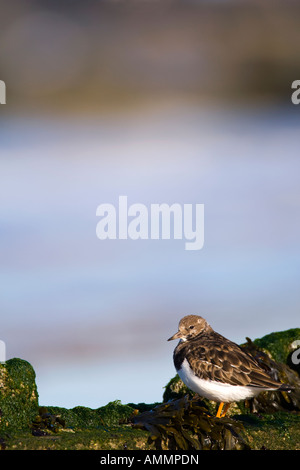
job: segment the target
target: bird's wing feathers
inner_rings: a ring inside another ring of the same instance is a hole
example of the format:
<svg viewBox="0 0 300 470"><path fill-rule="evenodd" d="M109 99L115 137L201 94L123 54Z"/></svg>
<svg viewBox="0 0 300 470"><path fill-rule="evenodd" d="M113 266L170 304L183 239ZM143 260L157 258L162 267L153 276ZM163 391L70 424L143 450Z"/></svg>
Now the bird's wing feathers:
<svg viewBox="0 0 300 470"><path fill-rule="evenodd" d="M190 347L186 346L185 356L195 372L197 376L204 379L227 383L233 385L258 387L268 389L272 388L277 389L281 384L272 379L259 365L255 360L241 349L238 345L216 333L208 338L201 339L190 342Z"/></svg>

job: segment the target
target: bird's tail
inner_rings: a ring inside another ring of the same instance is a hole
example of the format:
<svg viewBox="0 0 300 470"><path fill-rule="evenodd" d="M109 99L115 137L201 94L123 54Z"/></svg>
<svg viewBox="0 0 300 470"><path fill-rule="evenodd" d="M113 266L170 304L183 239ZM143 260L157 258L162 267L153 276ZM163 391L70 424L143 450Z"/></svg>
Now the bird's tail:
<svg viewBox="0 0 300 470"><path fill-rule="evenodd" d="M294 390L296 388L288 384L283 384L276 390L281 391L283 391L290 392Z"/></svg>

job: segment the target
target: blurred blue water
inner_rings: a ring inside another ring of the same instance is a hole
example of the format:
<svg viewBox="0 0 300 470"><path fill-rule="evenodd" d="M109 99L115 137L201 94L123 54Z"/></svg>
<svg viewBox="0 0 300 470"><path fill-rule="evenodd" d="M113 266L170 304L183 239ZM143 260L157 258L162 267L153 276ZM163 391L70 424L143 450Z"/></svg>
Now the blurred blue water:
<svg viewBox="0 0 300 470"><path fill-rule="evenodd" d="M300 119L295 109L204 109L196 107L171 106L162 109L124 115L74 118L41 116L15 117L0 121L0 238L0 279L1 339L6 342L8 357L18 356L30 361L36 369L41 403L71 407L77 404L98 407L115 398L127 402L161 400L164 384L174 375L172 360L173 345L165 341L175 331L180 318L187 313L203 314L216 330L237 342L242 342L246 335L255 338L273 331L299 326L300 210L300 165L298 146ZM201 251L184 251L184 240L99 240L96 236L96 209L99 204L107 202L117 205L119 195L128 195L128 203L205 203L205 245Z"/></svg>

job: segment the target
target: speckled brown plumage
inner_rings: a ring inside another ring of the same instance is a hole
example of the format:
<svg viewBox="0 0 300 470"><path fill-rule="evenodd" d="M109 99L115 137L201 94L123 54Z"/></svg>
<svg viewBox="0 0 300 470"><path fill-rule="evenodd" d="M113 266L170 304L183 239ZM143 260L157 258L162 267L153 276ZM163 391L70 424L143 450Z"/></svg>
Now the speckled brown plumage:
<svg viewBox="0 0 300 470"><path fill-rule="evenodd" d="M289 386L278 382L272 379L266 371L262 369L255 359L242 350L238 345L219 334L214 331L210 326L202 317L195 315L188 315L181 320L179 324L179 331L169 339L181 339L174 351L174 364L177 371L181 369L182 363L186 359L191 369L196 376L202 379L214 381L235 386L254 387L265 389L291 390Z"/></svg>

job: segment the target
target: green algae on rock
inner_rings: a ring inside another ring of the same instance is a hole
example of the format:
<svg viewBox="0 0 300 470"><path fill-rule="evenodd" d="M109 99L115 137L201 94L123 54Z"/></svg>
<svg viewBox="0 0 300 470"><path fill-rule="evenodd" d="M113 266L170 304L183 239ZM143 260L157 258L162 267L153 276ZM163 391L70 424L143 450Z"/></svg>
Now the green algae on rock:
<svg viewBox="0 0 300 470"><path fill-rule="evenodd" d="M72 431L63 428L56 434L38 437L33 436L27 431L17 431L5 438L6 449L11 450L139 450L155 450L155 440L149 439L151 433L142 427L136 428L128 425L120 425L110 429L88 429ZM235 422L239 421L245 429L240 432L247 444L254 450L266 449L275 450L300 450L300 417L298 413L288 412L280 412L270 415L256 415L250 414L235 416ZM231 430L224 429L224 434L228 434L226 439L230 440ZM217 424L221 425L224 420L228 423L228 418L222 418ZM217 435L222 430L219 426Z"/></svg>
<svg viewBox="0 0 300 470"><path fill-rule="evenodd" d="M289 344L299 338L300 329L293 329L286 332L273 333L261 339L262 346L256 343L261 340L248 341L243 347L258 358L261 364L283 381L295 383L295 391L287 394L269 392L261 394L251 402L240 402L230 407L229 415L234 416L234 420L227 418L218 419L211 415L215 415L215 403L207 400L198 400L181 381L177 375L169 383L164 394L164 400L170 402L159 404L128 403L124 405L118 400L96 409L80 406L70 409L48 406L39 408L34 370L29 363L20 359L12 359L0 366L0 446L9 449L55 449L59 450L76 449L152 449L156 448L171 449L246 449L250 447L256 449L299 449L299 407L300 379L295 370L290 369L286 364L278 362L278 358L284 358L288 363L289 353ZM260 415L249 415L249 411L259 411ZM275 415L265 415L279 409ZM279 349L275 352L275 342ZM271 343L268 350L268 339ZM280 347L285 351L280 353ZM34 436L30 433L35 430Z"/></svg>
<svg viewBox="0 0 300 470"><path fill-rule="evenodd" d="M271 333L261 338L255 340L252 342L261 349L269 352L274 360L278 362L287 363L291 352L291 346L293 342L300 339L300 328L294 328L292 329L276 332Z"/></svg>
<svg viewBox="0 0 300 470"><path fill-rule="evenodd" d="M59 416L50 413L46 407L39 407L39 413L32 422L31 426L32 428L32 434L35 436L44 436L49 434L48 431L50 431L54 433L58 433L61 427L65 428L65 421Z"/></svg>
<svg viewBox="0 0 300 470"><path fill-rule="evenodd" d="M193 396L196 394L188 388L183 382L180 378L178 374L176 374L167 384L164 388L165 388L165 390L163 394L163 402L165 402L173 399L177 399L185 396L186 395Z"/></svg>
<svg viewBox="0 0 300 470"><path fill-rule="evenodd" d="M286 364L274 361L266 352L258 347L256 343L247 338L247 344L242 345L243 349L254 357L263 369L267 371L275 380L291 385L293 388L290 392L270 391L266 392L262 392L257 396L249 400L245 400L245 405L250 408L250 412L258 412L271 413L277 411L300 411L300 376Z"/></svg>
<svg viewBox="0 0 300 470"><path fill-rule="evenodd" d="M21 430L29 427L33 418L38 412L38 394L35 379L35 373L33 367L26 361L18 358L14 358L0 364L0 408L1 412L0 423L0 433L9 432L13 430Z"/></svg>
<svg viewBox="0 0 300 470"><path fill-rule="evenodd" d="M82 406L77 406L71 409L62 408L53 406L48 406L47 409L50 414L57 416L64 420L67 427L77 429L96 429L105 428L118 425L123 422L127 421L130 416L134 413L134 407L129 405L124 405L118 400L111 402L104 406L94 409Z"/></svg>
<svg viewBox="0 0 300 470"><path fill-rule="evenodd" d="M300 375L300 328L294 328L288 330L277 332L272 333L265 336L259 339L254 340L253 343L261 349L269 354L273 360L286 364Z"/></svg>
<svg viewBox="0 0 300 470"><path fill-rule="evenodd" d="M235 416L235 420L241 421L244 425L246 438L247 443L255 450L300 450L300 418L299 413L278 411L277 413L269 414L252 414Z"/></svg>
<svg viewBox="0 0 300 470"><path fill-rule="evenodd" d="M56 434L50 433L50 435L33 436L30 432L21 431L15 432L5 439L6 450L149 450L154 448L149 445L148 440L149 432L138 429L134 429L130 426L126 425L109 430L101 429L87 429L72 431L67 428L63 428Z"/></svg>

